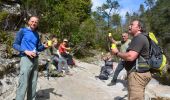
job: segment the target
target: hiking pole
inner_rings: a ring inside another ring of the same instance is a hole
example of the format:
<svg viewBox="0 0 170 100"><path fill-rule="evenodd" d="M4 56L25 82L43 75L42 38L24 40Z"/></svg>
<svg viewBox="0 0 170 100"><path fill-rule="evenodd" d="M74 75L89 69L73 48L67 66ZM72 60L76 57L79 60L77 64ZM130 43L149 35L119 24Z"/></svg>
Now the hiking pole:
<svg viewBox="0 0 170 100"><path fill-rule="evenodd" d="M49 75L50 77L49 72L49 64L50 60L48 59L47 58L46 68L47 74L47 78L49 81Z"/></svg>
<svg viewBox="0 0 170 100"><path fill-rule="evenodd" d="M46 39L49 40L50 40L49 37L45 36Z"/></svg>
<svg viewBox="0 0 170 100"><path fill-rule="evenodd" d="M79 44L73 48L71 53L70 53L72 56L77 52L86 46L86 43L83 43L83 42Z"/></svg>

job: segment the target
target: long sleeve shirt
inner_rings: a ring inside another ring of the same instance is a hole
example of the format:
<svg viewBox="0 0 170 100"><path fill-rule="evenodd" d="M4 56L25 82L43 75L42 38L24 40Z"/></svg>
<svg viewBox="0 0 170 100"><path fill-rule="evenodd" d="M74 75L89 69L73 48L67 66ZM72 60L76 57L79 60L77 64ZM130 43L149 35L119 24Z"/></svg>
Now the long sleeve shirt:
<svg viewBox="0 0 170 100"><path fill-rule="evenodd" d="M46 48L41 44L38 33L35 31L30 30L32 29L26 28L22 28L17 32L16 37L13 44L13 48L20 52L20 55L23 56L25 55L24 51L26 50L30 51L34 51L39 52L44 50Z"/></svg>

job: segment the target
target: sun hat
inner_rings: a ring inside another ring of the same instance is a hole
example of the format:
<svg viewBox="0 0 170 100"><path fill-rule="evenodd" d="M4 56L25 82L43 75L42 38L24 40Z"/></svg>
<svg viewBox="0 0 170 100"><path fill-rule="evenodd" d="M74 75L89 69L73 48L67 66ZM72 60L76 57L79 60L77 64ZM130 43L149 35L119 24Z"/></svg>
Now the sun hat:
<svg viewBox="0 0 170 100"><path fill-rule="evenodd" d="M62 40L65 42L68 42L68 40L66 39Z"/></svg>

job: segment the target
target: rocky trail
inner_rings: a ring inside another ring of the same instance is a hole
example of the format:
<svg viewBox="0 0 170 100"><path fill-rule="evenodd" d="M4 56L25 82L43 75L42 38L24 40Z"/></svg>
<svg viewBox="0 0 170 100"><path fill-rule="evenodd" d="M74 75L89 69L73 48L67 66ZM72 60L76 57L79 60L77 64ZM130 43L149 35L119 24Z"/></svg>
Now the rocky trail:
<svg viewBox="0 0 170 100"><path fill-rule="evenodd" d="M111 80L103 81L102 81L97 78L94 77L99 74L100 70L100 67L95 65L82 62L77 62L77 63L79 67L71 69L72 76L67 76L59 78L50 78L48 81L46 78L42 77L39 78L38 95L38 100L120 100L120 98L125 99L126 99L127 91L122 91L122 90L124 87L122 83L118 83L116 86L108 87L107 85L110 81Z"/></svg>
<svg viewBox="0 0 170 100"><path fill-rule="evenodd" d="M111 79L104 81L102 81L97 78L94 77L98 75L99 75L100 70L100 66L79 61L75 60L78 67L70 69L70 70L73 75L69 76L69 75L64 76L66 77L50 77L49 80L45 77L43 76L39 76L37 90L37 96L36 100L127 100L127 91L123 90L126 85L126 82L120 79L121 77L125 72L126 71L122 71L119 76L119 79L116 85L112 86L107 86ZM144 100L170 100L170 87L161 85L155 80L153 79L148 85L146 91L146 99ZM6 87L6 92L4 88L1 92L0 100L11 100L16 97L15 96L16 89L18 78L19 77L15 77L11 78L7 77L2 80L1 79L1 84L6 84L0 87L2 88Z"/></svg>

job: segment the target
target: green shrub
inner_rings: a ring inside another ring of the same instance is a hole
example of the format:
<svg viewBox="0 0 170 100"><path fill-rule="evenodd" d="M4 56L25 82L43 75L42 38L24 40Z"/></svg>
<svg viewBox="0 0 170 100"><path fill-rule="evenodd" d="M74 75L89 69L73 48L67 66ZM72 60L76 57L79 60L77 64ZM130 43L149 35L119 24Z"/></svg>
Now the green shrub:
<svg viewBox="0 0 170 100"><path fill-rule="evenodd" d="M6 48L5 49L6 54L7 52L7 58L13 57L12 56L12 51L13 53L12 44L14 39L11 33L7 33L3 31L0 31L0 38L1 36L0 41L1 44L5 44Z"/></svg>
<svg viewBox="0 0 170 100"><path fill-rule="evenodd" d="M4 11L0 11L0 23L7 17L8 13Z"/></svg>
<svg viewBox="0 0 170 100"><path fill-rule="evenodd" d="M4 11L0 11L0 30L2 30L3 25L2 27L3 24L2 23L4 20L8 15L8 13Z"/></svg>

